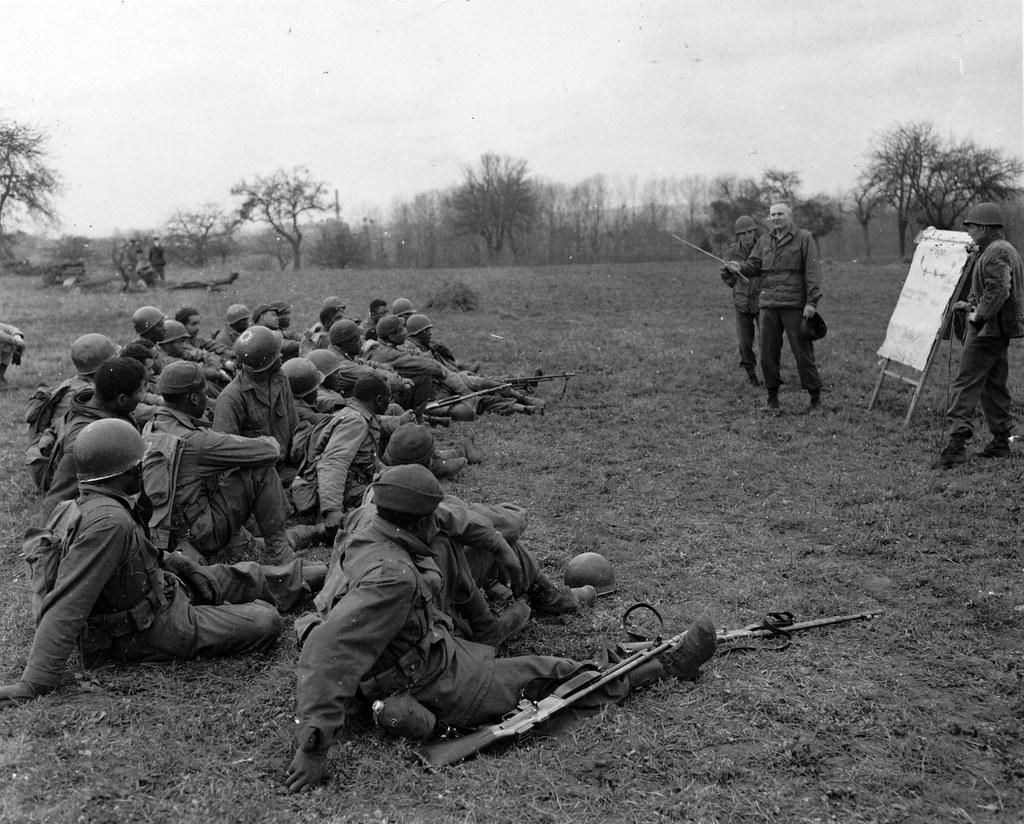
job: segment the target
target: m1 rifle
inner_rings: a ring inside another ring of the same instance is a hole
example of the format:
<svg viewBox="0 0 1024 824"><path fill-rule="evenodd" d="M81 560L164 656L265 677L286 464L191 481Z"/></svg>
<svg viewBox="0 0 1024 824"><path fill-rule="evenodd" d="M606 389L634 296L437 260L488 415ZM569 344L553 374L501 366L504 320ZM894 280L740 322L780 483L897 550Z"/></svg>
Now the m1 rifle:
<svg viewBox="0 0 1024 824"><path fill-rule="evenodd" d="M569 379L576 377L576 372L564 372L563 373L539 374L527 376L502 376L494 379L496 380L508 383L513 389L524 389L528 391L533 389L539 383L560 379L564 380L562 394L563 398L566 392Z"/></svg>
<svg viewBox="0 0 1024 824"><path fill-rule="evenodd" d="M502 741L521 741L527 738L533 729L557 713L570 707L586 696L619 679L653 659L671 652L680 646L686 633L680 633L664 640L660 638L639 640L637 634L626 629L634 641L619 645L618 651L626 655L623 659L603 669L583 670L562 684L549 695L536 701L525 698L521 699L517 708L499 723L479 728L459 737L446 737L417 747L415 752L428 766L438 768L458 763ZM766 621L733 630L724 629L717 634L718 643L725 643L744 638L776 637L807 629L858 620L869 620L883 613L867 612L794 622L791 612L770 613ZM639 607L648 608L660 621L661 617L653 607L644 604L631 607L624 616L624 625L630 613Z"/></svg>
<svg viewBox="0 0 1024 824"><path fill-rule="evenodd" d="M494 386L461 395L444 398L436 401L431 401L425 404L422 409L422 413L426 415L437 415L440 410L446 409L454 406L464 401L501 391L511 387L511 383L507 382L503 382Z"/></svg>

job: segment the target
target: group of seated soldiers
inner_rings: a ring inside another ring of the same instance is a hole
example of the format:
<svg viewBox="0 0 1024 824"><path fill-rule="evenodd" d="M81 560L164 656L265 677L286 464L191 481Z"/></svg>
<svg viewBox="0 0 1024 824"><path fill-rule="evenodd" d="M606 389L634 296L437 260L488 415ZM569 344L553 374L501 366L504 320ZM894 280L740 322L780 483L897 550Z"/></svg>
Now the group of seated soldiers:
<svg viewBox="0 0 1024 824"><path fill-rule="evenodd" d="M22 702L57 688L72 648L125 661L203 658L267 648L283 630L280 615L319 590L315 612L299 618L299 744L286 781L293 791L326 778L326 751L343 733L346 718L370 701L401 696L441 725L464 728L514 708L520 691L535 678L563 679L581 664L552 656L495 657L495 648L523 628L532 614L572 613L598 597L594 586L569 587L551 580L521 542L527 513L511 504L467 503L442 492L438 482L480 458L471 440L441 445L425 422L471 419L485 410L506 414L543 412L543 402L458 362L449 349L431 341L432 323L405 299L373 302L366 322L346 319L341 299L325 298L318 321L300 335L290 329L290 305L229 306L225 327L210 339L201 337L199 312L187 306L170 319L154 306L141 307L132 317L137 339L120 349L103 334L82 334L70 346L76 375L37 397L28 417L33 437L26 458L55 541L65 545L56 580L41 602L34 641L20 681L0 687L0 706ZM690 679L714 650L714 631L705 619L692 626L689 641L669 660L594 699L618 700L632 688L668 674ZM308 560L315 545L333 546L330 566Z"/></svg>

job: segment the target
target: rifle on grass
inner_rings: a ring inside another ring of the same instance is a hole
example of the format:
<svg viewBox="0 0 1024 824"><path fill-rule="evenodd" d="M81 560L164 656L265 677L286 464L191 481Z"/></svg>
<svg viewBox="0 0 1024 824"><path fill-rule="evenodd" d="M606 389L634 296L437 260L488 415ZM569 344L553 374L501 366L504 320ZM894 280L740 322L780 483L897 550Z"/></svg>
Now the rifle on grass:
<svg viewBox="0 0 1024 824"><path fill-rule="evenodd" d="M494 379L500 381L507 382L513 389L532 389L538 383L560 379L564 380L562 395L563 397L566 392L569 379L575 377L577 373L573 372L564 372L562 373L540 374L528 376L502 376Z"/></svg>
<svg viewBox="0 0 1024 824"><path fill-rule="evenodd" d="M515 711L498 724L479 728L461 737L445 738L419 746L414 752L430 767L443 767L460 762L504 740L521 741L528 737L532 730L555 714L572 706L585 696L622 677L649 661L677 649L685 636L685 631L666 639L639 640L635 633L626 629L635 642L619 645L619 651L629 654L620 661L602 670L585 670L563 683L550 695L535 702L523 697ZM770 613L767 621L734 630L723 630L716 636L720 643L742 638L775 637L806 629L858 620L869 620L883 613L869 612L823 618L802 622L793 622L791 613ZM657 610L646 604L632 606L623 617L624 627L630 614L638 608L646 608L661 620Z"/></svg>
<svg viewBox="0 0 1024 824"><path fill-rule="evenodd" d="M446 409L462 402L468 400L485 395L494 393L511 387L511 383L505 382L492 387L483 389L457 396L450 397L435 401L430 401L423 406L422 413L428 415L436 415L439 410Z"/></svg>

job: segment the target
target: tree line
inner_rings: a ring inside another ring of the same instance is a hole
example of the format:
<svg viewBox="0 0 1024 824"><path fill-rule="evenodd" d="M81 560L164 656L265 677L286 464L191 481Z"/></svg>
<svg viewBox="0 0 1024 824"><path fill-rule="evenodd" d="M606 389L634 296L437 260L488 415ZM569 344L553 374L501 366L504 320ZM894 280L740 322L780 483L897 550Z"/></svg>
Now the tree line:
<svg viewBox="0 0 1024 824"><path fill-rule="evenodd" d="M343 220L337 190L301 165L239 180L230 190L228 201L178 209L160 226L136 235L160 234L171 258L198 268L244 255L274 262L279 268L301 269L304 263L333 269L351 265L422 268L528 263L532 264L647 261L678 257L679 245L673 234L717 254L732 240L734 219L745 213L761 221L772 201L785 200L793 206L796 221L819 241L853 220L860 227L868 259L872 253L872 222L892 218L900 257L904 257L912 227L956 228L969 205L980 200L1013 201L1021 196L1022 160L965 139L939 136L930 122L897 124L875 135L865 154L861 175L848 192L804 194L799 171L769 168L758 177L692 175L644 180L611 178L597 174L571 185L532 177L526 160L490 153L464 168L461 180L447 188L419 194L394 206L386 219L379 213ZM55 200L61 189L61 176L51 167L46 151L47 134L39 128L0 119L0 255L10 251L11 226L28 221L57 224ZM56 257L82 255L90 239L64 236L55 246Z"/></svg>

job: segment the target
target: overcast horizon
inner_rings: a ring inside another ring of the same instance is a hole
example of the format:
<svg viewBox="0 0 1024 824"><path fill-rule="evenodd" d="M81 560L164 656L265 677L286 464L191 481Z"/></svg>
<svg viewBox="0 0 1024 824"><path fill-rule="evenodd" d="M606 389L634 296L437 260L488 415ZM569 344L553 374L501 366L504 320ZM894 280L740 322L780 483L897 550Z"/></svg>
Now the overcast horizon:
<svg viewBox="0 0 1024 824"><path fill-rule="evenodd" d="M841 192L853 185L873 135L902 122L930 121L940 136L966 138L1019 157L1024 153L1022 5L1018 0L990 0L969 5L948 0L900 6L875 0L842 7L804 0L784 4L733 0L721 3L499 0L356 0L300 2L140 3L13 0L4 4L5 47L0 57L0 116L41 127L50 134L51 162L65 183L57 203L64 233L95 236L161 227L176 210L229 202L229 189L239 180L302 164L339 191L342 217L351 224L422 192L458 185L464 169L487 151L526 160L532 176L571 185L599 173L618 180L728 174L757 177L769 166L801 173L804 195Z"/></svg>

